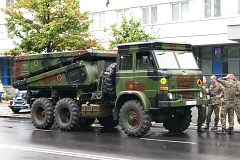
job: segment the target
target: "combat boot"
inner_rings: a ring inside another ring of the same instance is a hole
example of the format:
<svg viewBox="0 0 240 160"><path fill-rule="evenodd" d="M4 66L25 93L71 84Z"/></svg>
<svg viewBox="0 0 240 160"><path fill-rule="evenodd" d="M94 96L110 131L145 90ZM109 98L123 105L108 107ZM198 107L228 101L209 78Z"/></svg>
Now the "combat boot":
<svg viewBox="0 0 240 160"><path fill-rule="evenodd" d="M232 127L228 127L227 130L227 132L229 132L231 128ZM234 130L233 126L232 129Z"/></svg>
<svg viewBox="0 0 240 160"><path fill-rule="evenodd" d="M233 135L233 127L229 127L228 135L229 133L229 135Z"/></svg>
<svg viewBox="0 0 240 160"><path fill-rule="evenodd" d="M205 133L205 130L200 126L198 126L197 131L199 133Z"/></svg>
<svg viewBox="0 0 240 160"><path fill-rule="evenodd" d="M211 130L215 130L218 129L217 123L215 123L213 127L212 126Z"/></svg>
<svg viewBox="0 0 240 160"><path fill-rule="evenodd" d="M227 132L226 128L222 128L222 131L215 132L219 135L225 135Z"/></svg>
<svg viewBox="0 0 240 160"><path fill-rule="evenodd" d="M206 126L203 127L203 129L209 129L209 123L206 123Z"/></svg>

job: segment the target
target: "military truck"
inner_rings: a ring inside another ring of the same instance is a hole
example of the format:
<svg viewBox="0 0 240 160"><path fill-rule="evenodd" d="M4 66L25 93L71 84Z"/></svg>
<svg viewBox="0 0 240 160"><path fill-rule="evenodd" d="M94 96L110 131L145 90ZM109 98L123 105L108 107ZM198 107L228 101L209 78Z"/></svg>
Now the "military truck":
<svg viewBox="0 0 240 160"><path fill-rule="evenodd" d="M189 127L191 120L191 107L200 106L207 103L207 99L204 99L202 93L202 80L203 76L196 62L192 52L192 46L188 44L168 43L156 41L150 42L141 42L129 43L118 45L118 51L79 50L75 51L56 53L34 54L30 55L16 56L14 63L14 75L15 81L13 84L14 88L21 90L28 90L27 96L36 100L31 105L31 115L33 124L40 129L50 129L55 121L59 129L69 131L81 127L86 127L92 125L97 118L102 127L111 128L115 127L119 124L126 135L142 137L149 132L152 122L163 123L166 129L172 132L181 132L185 130ZM38 94L32 94L30 90L38 90Z"/></svg>

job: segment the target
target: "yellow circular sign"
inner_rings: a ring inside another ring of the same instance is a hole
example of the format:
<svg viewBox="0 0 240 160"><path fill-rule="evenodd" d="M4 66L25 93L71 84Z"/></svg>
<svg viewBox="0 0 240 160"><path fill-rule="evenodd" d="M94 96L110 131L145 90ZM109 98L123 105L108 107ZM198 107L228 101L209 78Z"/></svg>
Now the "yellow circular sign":
<svg viewBox="0 0 240 160"><path fill-rule="evenodd" d="M166 78L162 78L160 81L161 84L166 84L167 81Z"/></svg>

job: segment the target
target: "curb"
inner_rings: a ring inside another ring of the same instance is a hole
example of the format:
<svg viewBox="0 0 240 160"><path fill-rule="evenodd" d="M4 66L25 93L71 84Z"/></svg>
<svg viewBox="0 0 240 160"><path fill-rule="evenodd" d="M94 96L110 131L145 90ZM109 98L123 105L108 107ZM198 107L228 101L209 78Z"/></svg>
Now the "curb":
<svg viewBox="0 0 240 160"><path fill-rule="evenodd" d="M18 119L32 119L28 117L20 117L10 116L6 116L2 115L4 116L0 115L0 118L5 118Z"/></svg>

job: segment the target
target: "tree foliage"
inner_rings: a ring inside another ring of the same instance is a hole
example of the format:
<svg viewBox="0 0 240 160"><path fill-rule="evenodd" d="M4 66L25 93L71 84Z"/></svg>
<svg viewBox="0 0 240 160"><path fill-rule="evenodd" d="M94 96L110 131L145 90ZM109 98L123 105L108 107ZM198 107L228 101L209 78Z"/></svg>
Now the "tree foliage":
<svg viewBox="0 0 240 160"><path fill-rule="evenodd" d="M8 26L8 30L12 37L20 38L20 42L16 44L16 48L8 52L11 54L19 54L19 52L28 53L33 53L50 52L66 50L73 50L86 48L90 48L98 45L96 39L92 37L88 31L89 25L92 21L88 19L87 12L81 13L80 12L79 0L19 0L9 6L11 7L1 10L6 14L6 18Z"/></svg>
<svg viewBox="0 0 240 160"><path fill-rule="evenodd" d="M124 16L122 14L122 19L120 27L116 26L118 25L116 24L111 25L111 32L110 36L114 38L109 40L110 43L109 46L110 49L116 49L116 45L119 44L130 42L144 41L149 40L157 39L158 38L157 33L152 30L153 35L146 33L145 29L141 26L141 22L133 17L132 16L129 20Z"/></svg>

